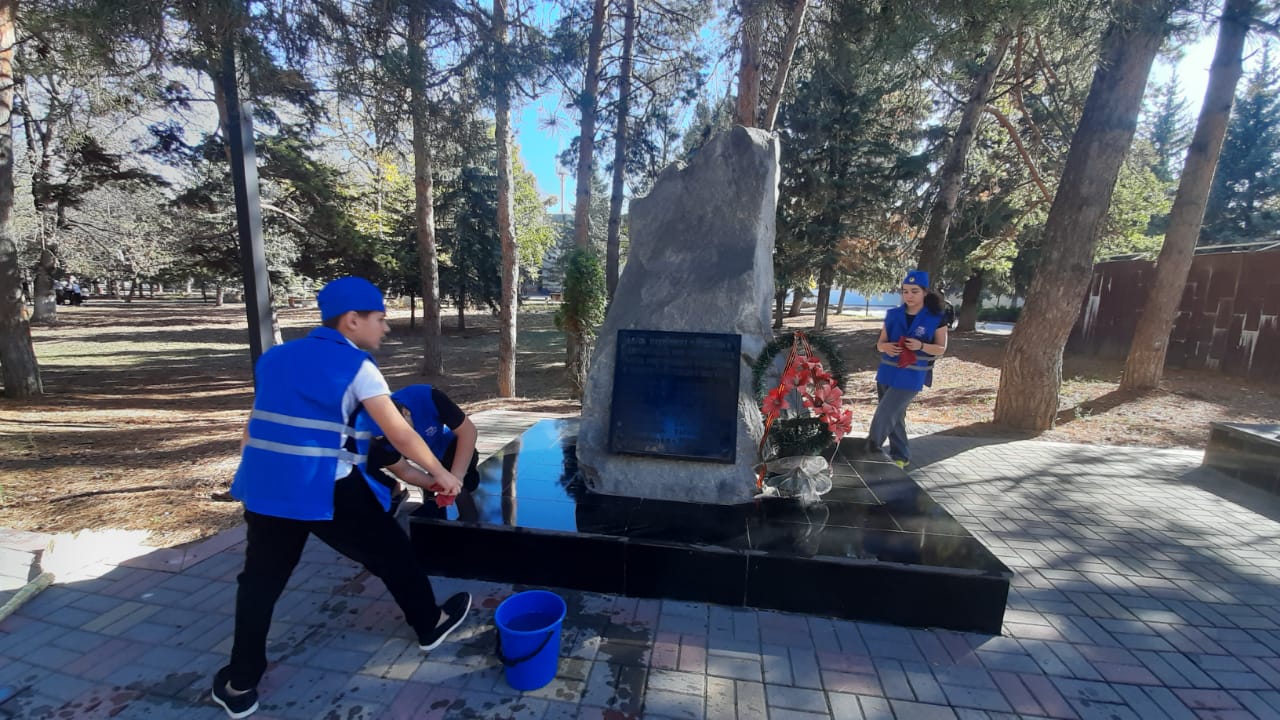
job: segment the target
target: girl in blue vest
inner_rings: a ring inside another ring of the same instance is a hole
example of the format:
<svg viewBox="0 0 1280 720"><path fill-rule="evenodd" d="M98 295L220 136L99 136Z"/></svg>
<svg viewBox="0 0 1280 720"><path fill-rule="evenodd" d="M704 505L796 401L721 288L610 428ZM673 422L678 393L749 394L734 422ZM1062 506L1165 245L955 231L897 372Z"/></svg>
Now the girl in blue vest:
<svg viewBox="0 0 1280 720"><path fill-rule="evenodd" d="M377 350L388 330L382 293L365 279L346 276L327 284L317 296L323 324L305 337L268 349L255 365L255 397L231 494L245 505L246 543L244 568L237 580L234 639L230 662L215 674L212 697L233 718L247 717L258 709L258 684L267 667L266 642L273 610L311 534L360 564L383 581L416 634L422 651L434 650L466 618L472 600L468 593L458 593L438 605L429 579L417 561L409 538L377 499L359 468L364 461L357 444L369 436L353 427L357 412L363 409L383 430L391 444L430 474L437 491L455 496L462 485L393 406L390 390L368 351Z"/></svg>
<svg viewBox="0 0 1280 720"><path fill-rule="evenodd" d="M887 312L876 346L881 358L876 377L879 402L872 419L868 435L868 447L874 453L881 453L885 440L889 439L891 459L901 468L910 463L910 452L905 423L906 408L917 393L926 385L932 385L932 363L947 350L947 333L941 296L929 291L929 274L916 269L907 274L901 285L902 305Z"/></svg>

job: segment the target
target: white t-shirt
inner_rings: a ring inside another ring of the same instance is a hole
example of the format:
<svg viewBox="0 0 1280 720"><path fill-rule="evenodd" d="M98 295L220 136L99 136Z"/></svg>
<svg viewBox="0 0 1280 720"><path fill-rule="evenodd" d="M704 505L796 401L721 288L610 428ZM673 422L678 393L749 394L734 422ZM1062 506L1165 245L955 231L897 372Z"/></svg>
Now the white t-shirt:
<svg viewBox="0 0 1280 720"><path fill-rule="evenodd" d="M353 380L344 393L342 404L343 418L351 418L357 407L367 399L381 395L391 395L389 386L376 365L371 361L366 359L362 364ZM339 458L337 464L335 479L342 479L352 472L353 466L349 461ZM344 433L343 444L345 445L347 437Z"/></svg>

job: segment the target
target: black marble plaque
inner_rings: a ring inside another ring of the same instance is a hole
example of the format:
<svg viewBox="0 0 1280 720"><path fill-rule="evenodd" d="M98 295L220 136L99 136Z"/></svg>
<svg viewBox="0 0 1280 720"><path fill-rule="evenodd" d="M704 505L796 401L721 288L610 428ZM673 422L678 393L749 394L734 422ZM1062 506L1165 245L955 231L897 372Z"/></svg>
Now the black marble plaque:
<svg viewBox="0 0 1280 720"><path fill-rule="evenodd" d="M736 461L737 409L741 361L741 336L736 334L695 333L634 330L618 330L615 367L610 424L610 452L732 464Z"/></svg>

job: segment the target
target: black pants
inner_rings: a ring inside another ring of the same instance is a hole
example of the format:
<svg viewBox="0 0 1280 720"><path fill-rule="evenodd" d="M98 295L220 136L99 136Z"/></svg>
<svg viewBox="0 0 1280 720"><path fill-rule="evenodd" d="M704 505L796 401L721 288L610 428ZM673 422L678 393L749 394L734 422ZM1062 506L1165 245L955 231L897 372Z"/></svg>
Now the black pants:
<svg viewBox="0 0 1280 720"><path fill-rule="evenodd" d="M244 569L238 578L234 640L227 676L234 689L245 690L256 687L267 667L266 642L274 607L299 559L310 533L337 551L363 565L371 573L381 579L420 638L436 627L440 613L429 578L416 559L409 539L393 516L383 510L358 470L335 484L333 520L324 521L303 521L264 515L246 510L247 538Z"/></svg>

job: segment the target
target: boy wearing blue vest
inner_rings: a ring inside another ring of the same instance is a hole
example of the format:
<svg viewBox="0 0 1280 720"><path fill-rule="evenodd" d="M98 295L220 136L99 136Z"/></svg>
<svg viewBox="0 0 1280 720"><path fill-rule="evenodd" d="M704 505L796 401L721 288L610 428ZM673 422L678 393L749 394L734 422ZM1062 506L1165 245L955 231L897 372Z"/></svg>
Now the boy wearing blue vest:
<svg viewBox="0 0 1280 720"><path fill-rule="evenodd" d="M233 718L243 718L258 710L257 686L267 666L266 641L273 610L311 534L360 564L383 581L417 635L422 651L433 650L466 618L471 602L469 593L458 593L438 606L429 579L416 560L409 539L394 518L384 510L359 468L365 459L358 454L358 442L369 439L354 428L357 411L367 412L398 450L429 473L438 492L453 496L461 487L459 480L442 466L423 439L402 418L392 402L390 390L368 351L377 350L388 330L381 291L363 278L343 277L328 284L317 294L323 325L304 337L270 349L256 362L254 406L242 440L242 455L230 493L245 505L246 537L245 566L238 578L234 640L229 664L215 674L212 697Z"/></svg>
<svg viewBox="0 0 1280 720"><path fill-rule="evenodd" d="M479 481L476 447L478 431L475 425L457 405L440 388L425 384L407 386L390 396L404 418L424 440L433 453L450 472L461 479L464 489L475 490ZM371 435L367 451L361 451L367 458L364 469L371 481L371 488L384 508L392 510L397 501L394 491L398 480L434 492L434 478L411 463L388 441L384 432L367 412L361 412L356 423L357 430Z"/></svg>
<svg viewBox="0 0 1280 720"><path fill-rule="evenodd" d="M906 409L913 398L926 385L932 385L932 367L937 358L945 352L947 345L947 331L942 300L936 293L928 292L929 277L927 272L913 270L907 274L901 285L902 305L887 312L876 346L882 357L876 376L879 401L871 422L867 439L869 450L879 454L887 437L890 444L890 458L901 468L910 463L910 452L905 423Z"/></svg>

